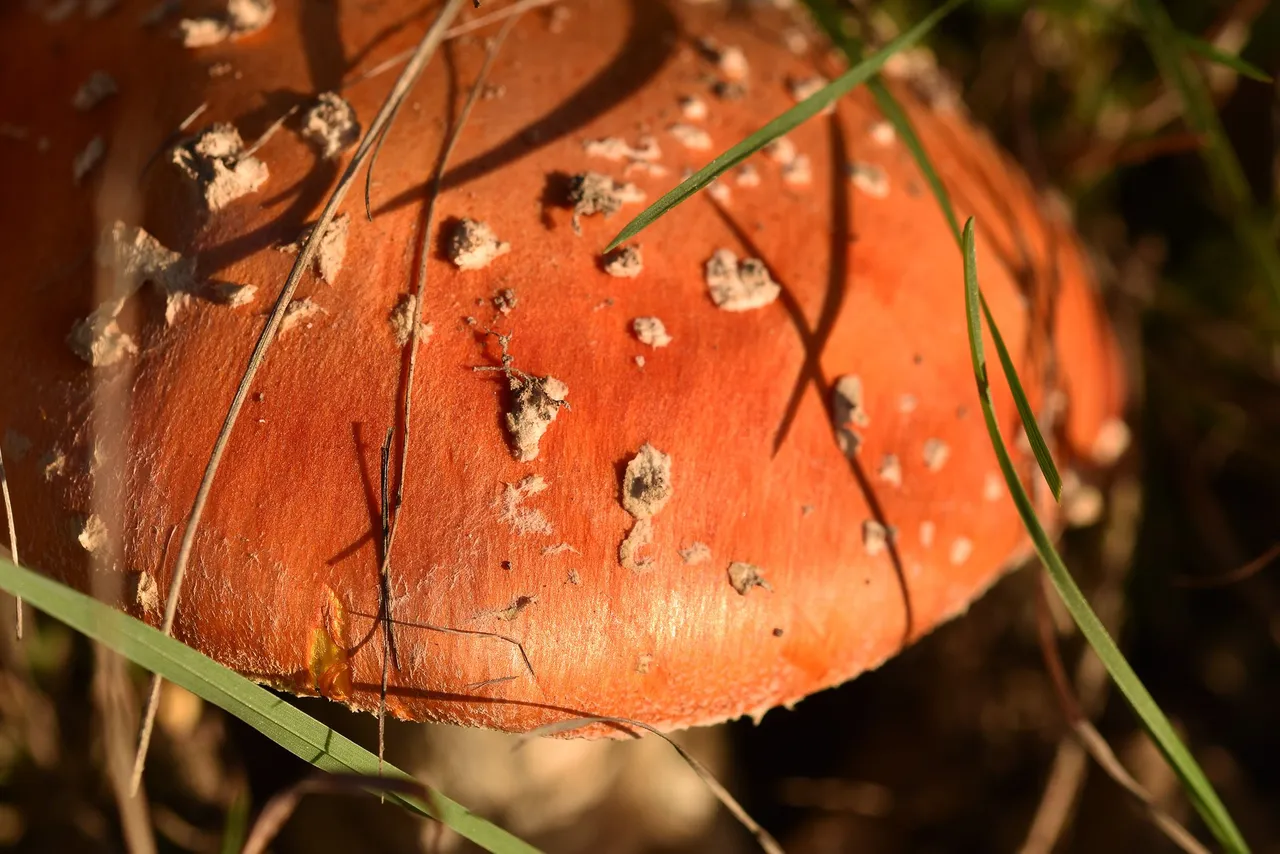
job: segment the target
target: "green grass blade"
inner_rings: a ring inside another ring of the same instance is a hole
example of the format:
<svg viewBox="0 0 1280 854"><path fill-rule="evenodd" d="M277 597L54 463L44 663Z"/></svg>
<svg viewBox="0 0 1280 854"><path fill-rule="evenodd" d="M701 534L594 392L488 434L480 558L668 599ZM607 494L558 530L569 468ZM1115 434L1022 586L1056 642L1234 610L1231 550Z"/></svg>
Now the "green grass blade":
<svg viewBox="0 0 1280 854"><path fill-rule="evenodd" d="M324 771L377 775L380 767L376 756L261 687L194 650L131 617L51 579L19 567L0 556L0 587L143 667L188 690L249 724L285 749ZM438 820L471 841L495 854L535 854L538 850L434 791L426 801L391 792L387 797L420 814ZM405 772L384 762L381 770L384 776L411 779Z"/></svg>
<svg viewBox="0 0 1280 854"><path fill-rule="evenodd" d="M960 225L948 193L905 111L895 97L879 79L873 78L867 83L885 119L892 124L899 138L911 154L931 190L959 248L962 241ZM1006 345L984 297L980 294L981 308L992 331L997 353L1011 391L1033 454L1054 498L1061 499L1062 479L1046 443ZM804 0L815 19L833 41L845 54L851 64L857 63L861 53L861 44L843 33L839 12L829 0Z"/></svg>
<svg viewBox="0 0 1280 854"><path fill-rule="evenodd" d="M1178 35L1182 47L1206 60L1226 67L1247 78L1264 83L1273 83L1273 78L1256 66L1242 59L1239 55L1225 51L1207 41L1180 31Z"/></svg>
<svg viewBox="0 0 1280 854"><path fill-rule="evenodd" d="M1239 241L1249 251L1258 269L1270 288L1273 301L1280 307L1280 255L1263 220L1254 209L1252 194L1246 176L1221 124L1211 97L1201 76L1186 60L1187 38L1176 29L1161 5L1153 0L1135 0L1133 7L1146 40L1166 85L1178 93L1183 103L1185 120L1191 129L1205 140L1203 154L1206 164L1226 203Z"/></svg>
<svg viewBox="0 0 1280 854"><path fill-rule="evenodd" d="M840 97L868 80L896 53L915 44L952 11L967 0L949 0L913 27L890 42L879 52L856 64L829 84L766 124L760 129L726 151L649 206L628 223L605 249L610 251L636 235L666 213L708 185L716 178L765 146L814 116Z"/></svg>
<svg viewBox="0 0 1280 854"><path fill-rule="evenodd" d="M1180 779L1191 801L1211 831L1226 850L1233 852L1248 852L1248 847L1205 775L1176 734L1168 720L1128 663L1090 606L1056 551L1018 477L999 430L990 389L981 332L980 298L975 256L973 222L970 218L963 232L965 303L970 353L984 420L1004 478L1045 569L1071 615L1152 738Z"/></svg>

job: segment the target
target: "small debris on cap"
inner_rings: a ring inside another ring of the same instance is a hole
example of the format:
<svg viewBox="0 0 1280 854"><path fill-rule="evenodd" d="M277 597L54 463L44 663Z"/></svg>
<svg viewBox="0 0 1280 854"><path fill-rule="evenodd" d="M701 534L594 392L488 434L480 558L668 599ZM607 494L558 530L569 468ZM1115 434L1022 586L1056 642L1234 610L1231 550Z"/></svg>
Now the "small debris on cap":
<svg viewBox="0 0 1280 854"><path fill-rule="evenodd" d="M300 130L302 137L317 148L322 157L327 160L332 160L358 142L361 131L354 108L337 92L324 92L318 96L317 100L303 115Z"/></svg>
<svg viewBox="0 0 1280 854"><path fill-rule="evenodd" d="M179 22L179 33L183 46L192 49L210 46L220 43L228 39L231 34L231 28L228 22L219 18L203 17L204 18L184 19Z"/></svg>
<svg viewBox="0 0 1280 854"><path fill-rule="evenodd" d="M619 546L619 563L625 568L635 571L640 571L648 567L653 562L653 558L645 558L640 556L640 551L652 543L652 520L648 518L642 518L637 520Z"/></svg>
<svg viewBox="0 0 1280 854"><path fill-rule="evenodd" d="M966 562L972 554L973 550L973 542L967 538L961 537L954 540L949 551L949 559L951 563L956 566L960 566Z"/></svg>
<svg viewBox="0 0 1280 854"><path fill-rule="evenodd" d="M416 294L401 294L389 317L397 345L403 348L409 344L412 337L412 326L416 309ZM419 343L425 343L429 341L434 329L430 323L420 322L419 329Z"/></svg>
<svg viewBox="0 0 1280 854"><path fill-rule="evenodd" d="M619 182L606 175L594 172L583 172L572 177L569 189L569 201L573 207L573 222L575 231L580 232L580 218L599 213L607 217L618 211L624 203L642 203L646 197L645 193L632 183Z"/></svg>
<svg viewBox="0 0 1280 854"><path fill-rule="evenodd" d="M670 134L688 150L697 151L704 151L709 150L714 146L710 134L705 130L690 124L677 123L670 125L667 129Z"/></svg>
<svg viewBox="0 0 1280 854"><path fill-rule="evenodd" d="M524 502L529 498L546 490L550 485L540 474L530 474L516 484L506 483L499 502L500 510L499 521L508 524L520 534L540 534L549 535L553 533L553 526L541 510L524 506Z"/></svg>
<svg viewBox="0 0 1280 854"><path fill-rule="evenodd" d="M664 324L658 317L640 317L633 320L632 325L633 330L638 340L647 345L656 348L667 347L673 339L667 332Z"/></svg>
<svg viewBox="0 0 1280 854"><path fill-rule="evenodd" d="M319 239L312 263L317 275L328 284L333 284L342 270L345 261L350 225L350 216L344 212L331 220L324 233ZM303 230L295 242L280 247L281 251L294 254L300 251L313 232L315 226L309 226Z"/></svg>
<svg viewBox="0 0 1280 854"><path fill-rule="evenodd" d="M1068 526L1074 528L1088 527L1095 524L1102 518L1105 502L1102 492L1095 486L1083 482L1076 471L1068 469L1063 475L1061 504L1064 518Z"/></svg>
<svg viewBox="0 0 1280 854"><path fill-rule="evenodd" d="M881 199L887 197L889 193L889 183L887 174L883 168L878 165L864 162L855 161L848 164L847 171L850 179L854 186L871 197Z"/></svg>
<svg viewBox="0 0 1280 854"><path fill-rule="evenodd" d="M474 270L486 267L496 258L509 252L511 248L509 243L498 240L492 229L487 223L463 217L458 223L450 239L449 246L449 255L454 264L461 270Z"/></svg>
<svg viewBox="0 0 1280 854"><path fill-rule="evenodd" d="M753 164L747 163L738 168L736 175L736 183L741 187L757 187L760 183L760 176L758 171Z"/></svg>
<svg viewBox="0 0 1280 854"><path fill-rule="evenodd" d="M812 170L810 158L804 154L797 154L793 159L782 166L781 172L784 182L791 186L809 186L812 182Z"/></svg>
<svg viewBox="0 0 1280 854"><path fill-rule="evenodd" d="M158 585L153 576L145 571L141 571L136 578L136 588L134 594L135 602L144 614L157 615L162 611L162 602Z"/></svg>
<svg viewBox="0 0 1280 854"><path fill-rule="evenodd" d="M307 328L311 327L312 318L324 311L321 306L314 302L310 297L292 300L286 309L284 315L281 320L277 337L282 338L286 333L303 324Z"/></svg>
<svg viewBox="0 0 1280 854"><path fill-rule="evenodd" d="M125 303L123 298L105 301L87 317L77 322L66 339L68 345L74 353L95 368L113 365L130 355L137 355L138 348L131 336L121 330L116 320Z"/></svg>
<svg viewBox="0 0 1280 854"><path fill-rule="evenodd" d="M503 315L509 315L514 309L518 303L518 297L513 288L503 288L496 291L491 300L496 310Z"/></svg>
<svg viewBox="0 0 1280 854"><path fill-rule="evenodd" d="M513 621L529 606L537 603L537 597L532 595L520 595L514 599L508 607L492 614L498 620L509 622Z"/></svg>
<svg viewBox="0 0 1280 854"><path fill-rule="evenodd" d="M781 293L781 288L771 277L763 262L758 259L750 258L739 261L735 253L727 249L718 249L705 264L705 280L713 303L722 310L738 312L761 308L774 302Z"/></svg>
<svg viewBox="0 0 1280 854"><path fill-rule="evenodd" d="M930 438L924 443L922 455L925 466L930 472L937 472L945 465L950 453L950 448L944 441L934 438Z"/></svg>
<svg viewBox="0 0 1280 854"><path fill-rule="evenodd" d="M651 653L642 653L637 660L636 672L643 674L649 673L653 665L654 657Z"/></svg>
<svg viewBox="0 0 1280 854"><path fill-rule="evenodd" d="M822 76L817 75L805 78L788 78L787 86L792 99L798 103L805 100L814 95L828 85L830 81ZM832 114L835 110L835 104L833 100L823 108L819 114L824 116Z"/></svg>
<svg viewBox="0 0 1280 854"><path fill-rule="evenodd" d="M802 29L798 27L789 27L782 32L782 37L783 43L787 50L796 55L804 54L809 48L809 41L808 37Z"/></svg>
<svg viewBox="0 0 1280 854"><path fill-rule="evenodd" d="M886 147L893 144L896 139L896 131L892 123L886 120L881 120L872 124L868 131L870 138L878 145Z"/></svg>
<svg viewBox="0 0 1280 854"><path fill-rule="evenodd" d="M671 478L671 457L646 442L627 465L623 478L621 499L623 507L637 519L648 519L660 512L670 499L673 492Z"/></svg>
<svg viewBox="0 0 1280 854"><path fill-rule="evenodd" d="M6 430L0 444L3 448L5 458L12 462L20 462L27 456L31 449L32 443L28 437L11 428Z"/></svg>
<svg viewBox="0 0 1280 854"><path fill-rule="evenodd" d="M878 471L878 476L880 480L896 487L901 487L902 483L902 468L899 458L893 454L885 454L882 458Z"/></svg>
<svg viewBox="0 0 1280 854"><path fill-rule="evenodd" d="M833 387L834 419L838 428L849 424L863 428L868 427L871 422L864 405L863 385L860 376L852 374L840 376Z"/></svg>
<svg viewBox="0 0 1280 854"><path fill-rule="evenodd" d="M83 82L74 95L71 102L74 109L83 112L89 111L100 103L118 92L118 87L114 78L104 71L96 70Z"/></svg>
<svg viewBox="0 0 1280 854"><path fill-rule="evenodd" d="M622 278L634 278L640 275L643 269L643 260L641 251L638 246L633 245L619 248L605 256L604 265L605 272L612 276Z"/></svg>
<svg viewBox="0 0 1280 854"><path fill-rule="evenodd" d="M229 282L217 282L210 285L205 291L211 302L231 308L238 308L250 304L255 299L257 290L256 286Z"/></svg>
<svg viewBox="0 0 1280 854"><path fill-rule="evenodd" d="M793 141L788 137L784 135L773 140L762 149L764 155L774 162L784 166L792 162L797 157L797 150Z"/></svg>
<svg viewBox="0 0 1280 854"><path fill-rule="evenodd" d="M582 146L588 157L596 157L613 162L631 162L652 163L661 159L662 153L656 139L651 136L642 136L638 141L637 147L632 147L622 138L614 137L585 141Z"/></svg>
<svg viewBox="0 0 1280 854"><path fill-rule="evenodd" d="M243 196L258 190L268 179L269 171L264 163L255 157L245 154L243 141L237 129L229 123L216 123L196 136L179 143L173 150L171 156L172 161L186 177L192 181L202 196L209 211L216 212Z"/></svg>
<svg viewBox="0 0 1280 854"><path fill-rule="evenodd" d="M994 502L999 500L1005 493L1005 485L1001 476L994 472L989 472L984 476L983 495L985 500L989 502Z"/></svg>
<svg viewBox="0 0 1280 854"><path fill-rule="evenodd" d="M229 38L239 38L253 34L265 28L273 19L276 11L274 0L228 0L226 13L222 16L181 20L179 27L179 33L185 47L192 48L204 47L219 43Z"/></svg>
<svg viewBox="0 0 1280 854"><path fill-rule="evenodd" d="M726 101L734 101L743 99L746 95L748 90L744 82L740 81L734 81L718 80L712 85L712 90L718 99Z"/></svg>
<svg viewBox="0 0 1280 854"><path fill-rule="evenodd" d="M862 539L865 552L870 556L876 556L883 552L888 542L888 533L884 525L874 520L865 520L862 529Z"/></svg>
<svg viewBox="0 0 1280 854"><path fill-rule="evenodd" d="M98 514L90 514L83 520L77 539L81 546L90 553L96 553L107 547L109 543L109 534L105 523Z"/></svg>
<svg viewBox="0 0 1280 854"><path fill-rule="evenodd" d="M699 565L711 561L712 553L710 547L706 544L700 541L696 541L679 550L679 554L686 565Z"/></svg>
<svg viewBox="0 0 1280 854"><path fill-rule="evenodd" d="M708 113L706 102L702 99L696 96L685 96L679 99L679 106L683 117L691 121L699 121L703 120L707 117Z"/></svg>
<svg viewBox="0 0 1280 854"><path fill-rule="evenodd" d="M718 70L729 80L738 81L745 79L749 72L749 66L744 52L738 46L720 46L715 40L708 38L699 39L698 46L703 55L715 64Z"/></svg>
<svg viewBox="0 0 1280 854"><path fill-rule="evenodd" d="M570 569L568 572L567 581L569 584L576 585L581 585L581 579L578 569Z"/></svg>
<svg viewBox="0 0 1280 854"><path fill-rule="evenodd" d="M935 539L936 531L936 526L934 522L926 520L921 522L919 530L919 538L922 546L928 548L932 546Z"/></svg>
<svg viewBox="0 0 1280 854"><path fill-rule="evenodd" d="M1106 467L1115 463L1127 450L1131 441L1131 433L1126 423L1118 418L1109 418L1100 428L1092 444L1090 455L1093 461L1100 466Z"/></svg>
<svg viewBox="0 0 1280 854"><path fill-rule="evenodd" d="M95 135L73 159L72 168L73 180L76 186L80 186L90 173L104 157L106 150L106 144L104 138L100 135Z"/></svg>
<svg viewBox="0 0 1280 854"><path fill-rule="evenodd" d="M731 585L740 595L745 596L752 587L759 587L772 592L772 588L764 577L760 568L752 564L744 562L733 562L728 566L727 573Z"/></svg>
<svg viewBox="0 0 1280 854"><path fill-rule="evenodd" d="M505 414L505 422L513 444L512 452L516 459L522 462L530 462L538 457L540 440L554 421L560 409L565 406L568 389L566 384L552 376L536 377L511 371L508 376L513 397L510 410Z"/></svg>
<svg viewBox="0 0 1280 854"><path fill-rule="evenodd" d="M111 271L114 276L113 293L118 296L128 296L149 281L164 293L188 292L194 288L196 263L194 258L188 258L166 247L146 230L117 220L102 232L95 251L95 261L100 268Z"/></svg>

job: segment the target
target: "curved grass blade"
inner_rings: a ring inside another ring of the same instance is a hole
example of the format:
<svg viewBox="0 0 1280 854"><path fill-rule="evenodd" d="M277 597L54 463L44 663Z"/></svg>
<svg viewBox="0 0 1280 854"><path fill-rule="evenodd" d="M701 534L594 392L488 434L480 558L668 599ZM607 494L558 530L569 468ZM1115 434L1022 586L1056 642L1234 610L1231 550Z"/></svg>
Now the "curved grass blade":
<svg viewBox="0 0 1280 854"><path fill-rule="evenodd" d="M1248 852L1248 846L1198 764L1176 734L1168 720L1124 657L1078 587L1055 549L1019 479L999 430L990 389L982 339L979 289L975 256L973 219L966 222L962 237L966 313L970 352L979 399L987 429L1003 475L1018 511L1051 580L1076 623L1141 721L1144 727L1180 779L1191 801L1215 837L1230 852Z"/></svg>
<svg viewBox="0 0 1280 854"><path fill-rule="evenodd" d="M1269 286L1274 304L1280 308L1280 254L1263 220L1254 209L1252 191L1239 161L1226 135L1203 79L1185 59L1187 40L1176 28L1165 10L1154 0L1135 0L1133 8L1157 66L1167 85L1179 94L1184 107L1184 117L1189 127L1206 141L1202 151L1207 166L1224 199L1239 241L1250 252L1259 271Z"/></svg>
<svg viewBox="0 0 1280 854"><path fill-rule="evenodd" d="M765 146L814 116L840 97L868 80L895 54L917 43L944 18L967 0L949 0L913 27L890 42L881 50L857 64L815 93L780 115L714 159L676 187L665 194L630 221L609 244L604 251L611 251L706 186L713 180Z"/></svg>
<svg viewBox="0 0 1280 854"><path fill-rule="evenodd" d="M51 579L16 566L7 560L7 552L0 551L0 587L143 667L184 688L241 719L290 752L323 771L377 776L378 759L363 748L256 684L146 624ZM392 792L387 796L418 814L435 819L494 854L538 854L536 849L433 790L426 800ZM383 765L384 776L405 781L413 778L392 765Z"/></svg>
<svg viewBox="0 0 1280 854"><path fill-rule="evenodd" d="M905 111L896 98L878 78L873 77L867 84L884 117L894 127L898 137L907 148L931 190L959 248L962 242L960 225L948 193ZM1001 365L1008 382L1032 452L1055 500L1061 500L1062 479L1042 434L1003 338L985 300L980 292L980 304L989 326ZM861 56L861 44L844 33L839 12L829 0L805 0L806 6L829 37L845 54L851 64L856 64Z"/></svg>
<svg viewBox="0 0 1280 854"><path fill-rule="evenodd" d="M1258 67L1244 60L1237 54L1226 51L1207 41L1183 32L1178 32L1178 40L1183 48L1210 62L1224 66L1244 77L1263 83L1273 83L1273 78Z"/></svg>

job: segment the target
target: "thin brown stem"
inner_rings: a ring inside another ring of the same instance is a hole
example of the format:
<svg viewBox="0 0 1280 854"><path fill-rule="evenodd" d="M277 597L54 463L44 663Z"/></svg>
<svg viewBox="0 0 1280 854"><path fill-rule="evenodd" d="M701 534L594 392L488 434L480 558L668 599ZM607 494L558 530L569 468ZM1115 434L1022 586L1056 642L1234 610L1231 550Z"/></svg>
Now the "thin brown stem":
<svg viewBox="0 0 1280 854"><path fill-rule="evenodd" d="M386 686L388 681L389 653L394 654L394 644L391 639L392 612L391 591L391 554L403 506L411 436L413 388L419 345L435 206L441 193L444 174L457 142L483 87L498 52L510 31L521 16L517 13L507 18L498 34L489 44L485 59L461 112L441 150L426 207L419 251L419 264L410 338L407 345L410 349L403 396L401 441L399 451L399 465L394 505L388 509L384 492L384 513L390 514L391 521L389 529L384 530L384 551L380 578L383 591L384 649L382 673L382 687L379 706L379 768L383 760Z"/></svg>
<svg viewBox="0 0 1280 854"><path fill-rule="evenodd" d="M422 39L392 88L330 196L319 218L296 256L294 264L255 346L228 410L196 494L184 532L171 580L161 629L167 635L171 634L184 577L204 509L223 455L253 381L277 332L304 272L311 264L324 234L378 137L387 129L398 105L403 102L439 46L450 23L456 18L466 0L446 0L437 17ZM139 786L154 722L161 681L160 676L154 676L140 735L133 773L132 790L136 792Z"/></svg>
<svg viewBox="0 0 1280 854"><path fill-rule="evenodd" d="M9 546L12 562L16 565L20 565L16 534L16 528L11 498L2 455L0 455L0 493L2 493L8 528ZM21 640L23 636L23 602L21 597L15 597L15 626L17 639Z"/></svg>

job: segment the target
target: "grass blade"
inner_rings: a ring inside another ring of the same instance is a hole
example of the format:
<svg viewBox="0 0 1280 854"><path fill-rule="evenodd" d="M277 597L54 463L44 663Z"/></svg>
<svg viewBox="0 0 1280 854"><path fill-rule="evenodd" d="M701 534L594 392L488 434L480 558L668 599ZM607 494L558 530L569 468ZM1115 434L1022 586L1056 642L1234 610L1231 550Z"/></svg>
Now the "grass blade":
<svg viewBox="0 0 1280 854"><path fill-rule="evenodd" d="M1251 254L1258 269L1269 286L1274 303L1280 308L1280 255L1265 223L1254 209L1252 193L1247 178L1219 120L1214 104L1202 78L1186 60L1187 38L1176 29L1165 10L1154 0L1135 0L1133 7L1158 68L1167 85L1179 94L1183 104L1185 121L1191 129L1206 141L1202 149L1207 167L1226 203L1239 241Z"/></svg>
<svg viewBox="0 0 1280 854"><path fill-rule="evenodd" d="M1213 834L1227 851L1247 853L1248 847L1205 775L1176 734L1168 720L1128 663L1074 581L1039 520L1031 500L1022 486L999 430L990 389L982 339L979 289L975 257L973 219L966 223L962 238L964 263L965 305L971 358L984 420L1004 478L1020 515L1047 573L1080 630L1140 719L1144 727L1180 779L1191 801Z"/></svg>
<svg viewBox="0 0 1280 854"><path fill-rule="evenodd" d="M1180 31L1178 37L1182 47L1208 61L1228 68L1242 76L1263 83L1273 83L1273 78L1256 66L1242 59L1239 55L1226 51L1207 41Z"/></svg>
<svg viewBox="0 0 1280 854"><path fill-rule="evenodd" d="M0 552L0 587L143 667L188 690L249 724L285 749L322 770L334 773L378 774L378 759L371 753L261 687L146 624L51 579L14 565ZM391 792L388 797L415 812L442 822L464 837L495 854L536 854L536 849L435 791L425 800ZM383 776L404 780L413 779L395 766L383 765Z"/></svg>
<svg viewBox="0 0 1280 854"><path fill-rule="evenodd" d="M611 251L640 232L659 218L709 184L716 178L765 146L816 115L840 97L870 79L896 53L915 44L944 18L966 0L949 0L913 27L890 42L881 50L859 63L810 96L786 111L717 157L649 206L628 223L605 249Z"/></svg>
<svg viewBox="0 0 1280 854"><path fill-rule="evenodd" d="M958 248L962 245L960 225L949 195L904 109L879 78L872 77L867 84L885 119L893 125L898 137L907 148L920 170L949 226ZM979 293L980 304L990 329L999 359L1011 391L1033 454L1055 500L1061 500L1062 479L1038 424L1003 338L983 296ZM807 7L828 36L846 55L850 63L857 63L862 53L861 43L844 33L837 8L828 0L805 0Z"/></svg>

